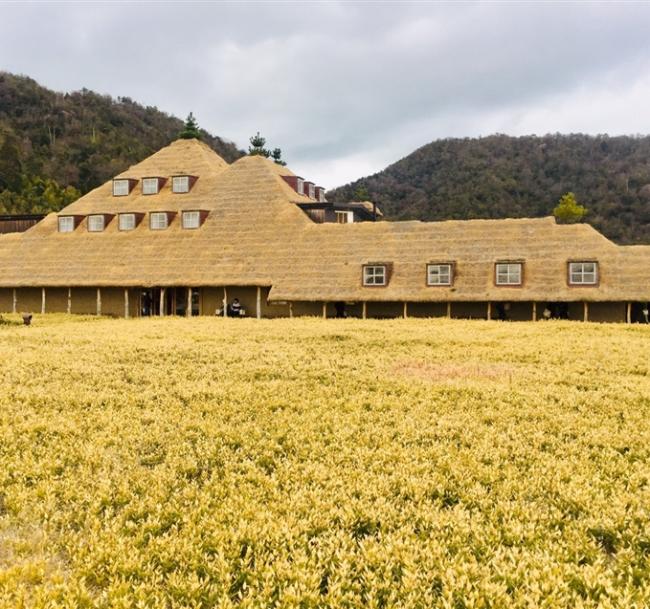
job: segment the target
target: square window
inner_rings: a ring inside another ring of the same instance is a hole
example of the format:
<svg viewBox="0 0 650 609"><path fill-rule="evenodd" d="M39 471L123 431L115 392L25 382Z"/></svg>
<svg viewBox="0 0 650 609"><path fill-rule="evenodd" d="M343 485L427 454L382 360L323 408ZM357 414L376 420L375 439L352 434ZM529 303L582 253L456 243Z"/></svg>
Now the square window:
<svg viewBox="0 0 650 609"><path fill-rule="evenodd" d="M127 179L122 179L118 180L113 180L113 196L127 196L130 192L130 181Z"/></svg>
<svg viewBox="0 0 650 609"><path fill-rule="evenodd" d="M363 267L363 284L366 286L382 286L386 285L386 265L369 265Z"/></svg>
<svg viewBox="0 0 650 609"><path fill-rule="evenodd" d="M172 192L177 193L185 193L189 192L189 176L176 176L172 178Z"/></svg>
<svg viewBox="0 0 650 609"><path fill-rule="evenodd" d="M73 232L75 228L75 224L74 217L70 216L58 217L58 229L60 233L64 233Z"/></svg>
<svg viewBox="0 0 650 609"><path fill-rule="evenodd" d="M182 214L182 225L184 229L195 229L199 228L200 224L200 212L196 211L184 211Z"/></svg>
<svg viewBox="0 0 650 609"><path fill-rule="evenodd" d="M496 285L505 286L518 286L522 284L522 263L496 263Z"/></svg>
<svg viewBox="0 0 650 609"><path fill-rule="evenodd" d="M596 285L598 282L598 262L571 262L569 265L569 283L572 285Z"/></svg>
<svg viewBox="0 0 650 609"><path fill-rule="evenodd" d="M142 182L142 192L144 195L157 194L159 191L159 178L145 178Z"/></svg>
<svg viewBox="0 0 650 609"><path fill-rule="evenodd" d="M105 227L105 219L104 215L89 215L88 218L88 232L100 232L104 231Z"/></svg>
<svg viewBox="0 0 650 609"><path fill-rule="evenodd" d="M440 285L445 286L451 285L452 275L451 264L429 264L427 267L427 284L430 286Z"/></svg>
<svg viewBox="0 0 650 609"><path fill-rule="evenodd" d="M123 231L127 231L135 229L136 221L135 214L127 213L129 214L119 214L119 230Z"/></svg>
<svg viewBox="0 0 650 609"><path fill-rule="evenodd" d="M168 226L168 216L166 212L152 212L150 215L150 228L153 230L165 230Z"/></svg>

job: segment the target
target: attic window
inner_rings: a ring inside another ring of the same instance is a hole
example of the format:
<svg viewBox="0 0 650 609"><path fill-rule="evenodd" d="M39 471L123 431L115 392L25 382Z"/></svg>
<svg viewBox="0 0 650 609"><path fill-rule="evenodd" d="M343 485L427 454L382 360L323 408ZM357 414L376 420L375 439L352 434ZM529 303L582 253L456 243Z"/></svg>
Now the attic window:
<svg viewBox="0 0 650 609"><path fill-rule="evenodd" d="M113 181L113 196L125 196L129 195L131 188L132 180L126 179L117 179Z"/></svg>
<svg viewBox="0 0 650 609"><path fill-rule="evenodd" d="M448 262L443 264L427 264L427 286L448 286L452 285L452 265Z"/></svg>
<svg viewBox="0 0 650 609"><path fill-rule="evenodd" d="M136 225L136 217L134 213L126 213L122 214L119 214L119 231L129 231L135 229Z"/></svg>
<svg viewBox="0 0 650 609"><path fill-rule="evenodd" d="M61 233L66 233L73 232L75 228L75 220L74 216L63 216L58 218L58 231Z"/></svg>
<svg viewBox="0 0 650 609"><path fill-rule="evenodd" d="M325 195L325 189L322 187L316 187L315 192L316 190L316 199L320 202L326 202Z"/></svg>
<svg viewBox="0 0 650 609"><path fill-rule="evenodd" d="M87 224L89 232L100 232L104 231L105 227L105 216L100 214L98 215L92 215L88 216L88 224Z"/></svg>
<svg viewBox="0 0 650 609"><path fill-rule="evenodd" d="M569 285L596 285L598 282L598 263L594 261L588 262L573 262L569 263Z"/></svg>
<svg viewBox="0 0 650 609"><path fill-rule="evenodd" d="M142 181L142 194L145 195L157 194L159 191L159 186L160 182L159 178L144 178Z"/></svg>
<svg viewBox="0 0 650 609"><path fill-rule="evenodd" d="M190 176L174 176L172 179L172 193L185 193L189 192L190 188Z"/></svg>
<svg viewBox="0 0 650 609"><path fill-rule="evenodd" d="M364 265L363 270L363 286L383 286L387 285L387 270L386 265Z"/></svg>
<svg viewBox="0 0 650 609"><path fill-rule="evenodd" d="M199 211L183 211L182 214L182 225L183 229L196 229L200 227L201 219L201 215Z"/></svg>
<svg viewBox="0 0 650 609"><path fill-rule="evenodd" d="M497 286L518 286L522 285L522 270L523 264L519 262L505 262L495 264L495 282Z"/></svg>
<svg viewBox="0 0 650 609"><path fill-rule="evenodd" d="M150 230L163 230L168 228L169 222L168 216L167 212L152 212L150 215Z"/></svg>
<svg viewBox="0 0 650 609"><path fill-rule="evenodd" d="M313 183L309 183L308 186L309 187L308 192L308 197L311 199L315 199L315 186Z"/></svg>
<svg viewBox="0 0 650 609"><path fill-rule="evenodd" d="M301 178L297 178L296 181L296 192L300 195L304 195L304 180Z"/></svg>

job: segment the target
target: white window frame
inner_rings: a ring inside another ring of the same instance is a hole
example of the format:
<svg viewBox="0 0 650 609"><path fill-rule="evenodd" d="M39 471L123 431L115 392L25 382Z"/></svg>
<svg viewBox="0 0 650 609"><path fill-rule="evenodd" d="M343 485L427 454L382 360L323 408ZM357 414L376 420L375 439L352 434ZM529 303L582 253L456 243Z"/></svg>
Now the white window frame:
<svg viewBox="0 0 650 609"><path fill-rule="evenodd" d="M296 192L301 195L304 195L304 180L300 178L297 178L296 183Z"/></svg>
<svg viewBox="0 0 650 609"><path fill-rule="evenodd" d="M187 211L182 211L182 225L183 229L198 229L201 224L201 215L199 211L191 210ZM191 218L193 220L191 222L187 219Z"/></svg>
<svg viewBox="0 0 650 609"><path fill-rule="evenodd" d="M142 194L147 195L158 194L159 190L159 178L144 178L142 181Z"/></svg>
<svg viewBox="0 0 650 609"><path fill-rule="evenodd" d="M128 196L130 193L130 179L114 179L113 182L113 196Z"/></svg>
<svg viewBox="0 0 650 609"><path fill-rule="evenodd" d="M63 233L67 233L75 231L75 218L72 216L58 216L58 232Z"/></svg>
<svg viewBox="0 0 650 609"><path fill-rule="evenodd" d="M308 192L308 197L311 199L315 199L315 186L312 182L311 184L310 182Z"/></svg>
<svg viewBox="0 0 650 609"><path fill-rule="evenodd" d="M585 285L590 286L597 285L599 280L599 266L597 261L580 261L576 262L569 262L568 275L569 285Z"/></svg>
<svg viewBox="0 0 650 609"><path fill-rule="evenodd" d="M523 278L523 263L519 262L500 262L495 264L495 284L498 286L521 286Z"/></svg>
<svg viewBox="0 0 650 609"><path fill-rule="evenodd" d="M434 263L430 264L427 264L427 286L451 286L453 281L453 272L451 263Z"/></svg>
<svg viewBox="0 0 650 609"><path fill-rule="evenodd" d="M101 214L92 214L87 217L87 228L89 232L103 232L105 229L105 216Z"/></svg>
<svg viewBox="0 0 650 609"><path fill-rule="evenodd" d="M190 176L172 176L172 193L185 193L189 192L190 188Z"/></svg>
<svg viewBox="0 0 650 609"><path fill-rule="evenodd" d="M136 229L136 217L134 213L123 213L119 215L118 222L120 231L128 231Z"/></svg>
<svg viewBox="0 0 650 609"><path fill-rule="evenodd" d="M354 223L354 211L349 211L335 210L336 218L337 223L341 224ZM345 220L341 222L341 218L345 218Z"/></svg>
<svg viewBox="0 0 650 609"><path fill-rule="evenodd" d="M163 230L167 229L169 225L169 220L167 212L150 212L150 230ZM158 221L164 217L164 222L162 223Z"/></svg>
<svg viewBox="0 0 650 609"><path fill-rule="evenodd" d="M371 287L383 286L387 286L387 269L386 265L363 265L363 285Z"/></svg>

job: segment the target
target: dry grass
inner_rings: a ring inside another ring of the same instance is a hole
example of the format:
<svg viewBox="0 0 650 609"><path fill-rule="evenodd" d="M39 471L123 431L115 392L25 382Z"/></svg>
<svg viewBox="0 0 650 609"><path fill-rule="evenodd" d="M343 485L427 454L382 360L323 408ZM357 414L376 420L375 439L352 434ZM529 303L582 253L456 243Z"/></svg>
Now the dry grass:
<svg viewBox="0 0 650 609"><path fill-rule="evenodd" d="M411 320L374 321L174 319L112 320L35 316L34 326L0 325L0 607L205 607L454 607L645 607L650 605L650 398L649 327L556 322L534 324Z"/></svg>

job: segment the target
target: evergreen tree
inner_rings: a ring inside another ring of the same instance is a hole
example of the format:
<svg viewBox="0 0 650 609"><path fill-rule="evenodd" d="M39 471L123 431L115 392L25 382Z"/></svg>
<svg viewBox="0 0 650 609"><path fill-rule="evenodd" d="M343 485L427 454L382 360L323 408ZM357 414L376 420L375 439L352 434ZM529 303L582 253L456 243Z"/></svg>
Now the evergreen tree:
<svg viewBox="0 0 650 609"><path fill-rule="evenodd" d="M364 185L359 185L356 189L353 194L352 200L356 202L364 202L370 200L370 195L367 189Z"/></svg>
<svg viewBox="0 0 650 609"><path fill-rule="evenodd" d="M281 157L282 153L280 148L276 148L272 151L271 156L276 164L278 164L282 166L286 166L286 162L283 161Z"/></svg>
<svg viewBox="0 0 650 609"><path fill-rule="evenodd" d="M557 205L553 210L553 214L555 217L557 222L567 224L580 222L588 212L586 208L578 203L573 192L569 192L562 196Z"/></svg>
<svg viewBox="0 0 650 609"><path fill-rule="evenodd" d="M266 143L266 139L260 135L259 130L255 135L250 138L250 145L248 151L251 156L259 155L268 158L271 156L271 152L265 148Z"/></svg>
<svg viewBox="0 0 650 609"><path fill-rule="evenodd" d="M183 130L179 134L179 139L201 139L201 136L198 124L192 112L190 112L186 120Z"/></svg>

